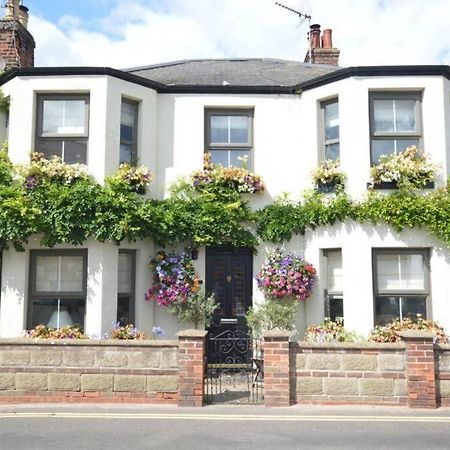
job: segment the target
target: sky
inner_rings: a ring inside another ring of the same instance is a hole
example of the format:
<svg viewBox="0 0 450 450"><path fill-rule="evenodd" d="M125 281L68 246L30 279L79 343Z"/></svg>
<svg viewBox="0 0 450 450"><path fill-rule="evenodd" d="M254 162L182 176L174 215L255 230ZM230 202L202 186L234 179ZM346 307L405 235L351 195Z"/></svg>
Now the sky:
<svg viewBox="0 0 450 450"><path fill-rule="evenodd" d="M303 61L308 47L307 36L309 22L276 5L274 0L22 0L30 10L29 30L36 40L36 66L106 66L124 68L192 58L267 57ZM449 31L450 0L277 0L289 7L312 16L311 22L333 30L333 45L341 50L340 66L408 64L450 64L450 35Z"/></svg>

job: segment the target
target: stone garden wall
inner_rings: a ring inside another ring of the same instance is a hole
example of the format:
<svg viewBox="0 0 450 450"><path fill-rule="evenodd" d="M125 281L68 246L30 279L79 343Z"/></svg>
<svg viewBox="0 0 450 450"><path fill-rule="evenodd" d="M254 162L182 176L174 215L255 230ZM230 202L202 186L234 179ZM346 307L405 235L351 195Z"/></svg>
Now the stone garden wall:
<svg viewBox="0 0 450 450"><path fill-rule="evenodd" d="M406 363L405 344L360 344L346 343L336 344L328 343L322 344L298 343L291 343L291 403L318 403L381 404L407 405Z"/></svg>
<svg viewBox="0 0 450 450"><path fill-rule="evenodd" d="M437 395L440 400L440 404L443 406L450 406L450 344L443 344L441 345L437 345L435 353L436 355L435 361L436 369L436 385Z"/></svg>
<svg viewBox="0 0 450 450"><path fill-rule="evenodd" d="M24 338L22 339L0 339L0 403L15 402L49 401L74 402L122 402L145 403L178 403L178 341L128 341L106 340L97 341L79 340L49 340Z"/></svg>

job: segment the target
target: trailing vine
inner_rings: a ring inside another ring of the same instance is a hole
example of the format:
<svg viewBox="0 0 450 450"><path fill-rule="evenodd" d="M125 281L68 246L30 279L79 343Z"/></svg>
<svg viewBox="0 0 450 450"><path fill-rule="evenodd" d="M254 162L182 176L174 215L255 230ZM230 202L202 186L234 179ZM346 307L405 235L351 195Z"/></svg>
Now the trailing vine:
<svg viewBox="0 0 450 450"><path fill-rule="evenodd" d="M244 183L249 183L244 172L227 172L227 177L239 176L231 182L224 182L223 177L217 182L195 183L192 177L180 181L173 187L170 197L164 200L147 199L137 192L136 183L127 185L122 173L120 181L117 176L106 180L105 185L100 185L87 175L71 167L50 163L51 170L44 169L44 175L33 167L33 180L29 179L30 172L17 171L9 161L7 149L0 150L0 251L12 245L17 250L23 250L25 244L32 235L41 234L41 244L50 247L62 243L80 245L90 238L102 242L109 241L116 242L152 239L158 244L167 246L186 241L197 246L220 246L247 247L255 250L260 240L279 243L318 227L351 220L361 223L386 223L399 232L406 228L420 227L450 247L450 192L446 189L440 189L424 194L420 191L404 188L384 196L371 191L363 201L354 201L341 191L330 197L316 192L306 194L302 201L292 202L282 198L256 212L252 211L237 184L244 173ZM150 179L149 173L144 171L139 174ZM261 181L252 174L252 180Z"/></svg>

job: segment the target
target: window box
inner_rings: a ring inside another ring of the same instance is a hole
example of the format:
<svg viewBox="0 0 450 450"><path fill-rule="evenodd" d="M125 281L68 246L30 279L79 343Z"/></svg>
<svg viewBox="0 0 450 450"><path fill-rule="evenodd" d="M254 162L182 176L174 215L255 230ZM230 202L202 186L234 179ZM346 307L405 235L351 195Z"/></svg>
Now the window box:
<svg viewBox="0 0 450 450"><path fill-rule="evenodd" d="M341 184L336 181L332 181L325 183L318 181L316 185L316 190L321 193L332 193L336 192L337 186Z"/></svg>
<svg viewBox="0 0 450 450"><path fill-rule="evenodd" d="M391 190L398 189L397 183L395 182L381 182L383 183L376 184L372 186L372 184L371 183L367 183L367 187L368 189L381 190ZM427 184L421 188L423 189L432 189L435 187L435 183L433 181L429 181L431 182L425 183Z"/></svg>

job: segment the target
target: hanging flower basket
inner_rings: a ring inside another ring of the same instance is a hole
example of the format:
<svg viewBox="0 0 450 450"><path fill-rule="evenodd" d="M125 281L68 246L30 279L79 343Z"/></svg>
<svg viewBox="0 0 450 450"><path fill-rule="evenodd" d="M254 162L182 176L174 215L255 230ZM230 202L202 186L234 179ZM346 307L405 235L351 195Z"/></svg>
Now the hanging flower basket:
<svg viewBox="0 0 450 450"><path fill-rule="evenodd" d="M281 249L277 249L269 253L268 257L256 278L259 287L269 299L280 299L293 297L299 301L305 300L311 295L316 275L316 269L310 264L302 258L292 253L288 253Z"/></svg>

